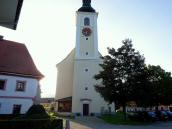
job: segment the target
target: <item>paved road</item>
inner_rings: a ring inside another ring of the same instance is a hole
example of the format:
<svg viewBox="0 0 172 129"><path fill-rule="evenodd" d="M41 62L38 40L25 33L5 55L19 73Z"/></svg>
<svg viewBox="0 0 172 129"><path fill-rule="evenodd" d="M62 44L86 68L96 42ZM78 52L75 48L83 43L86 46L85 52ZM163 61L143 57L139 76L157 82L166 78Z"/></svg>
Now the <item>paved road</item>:
<svg viewBox="0 0 172 129"><path fill-rule="evenodd" d="M172 129L172 121L170 122L156 122L155 124L143 126L136 126L120 125L114 125L105 123L104 121L95 117L78 117L75 119L70 121L70 125L71 129Z"/></svg>

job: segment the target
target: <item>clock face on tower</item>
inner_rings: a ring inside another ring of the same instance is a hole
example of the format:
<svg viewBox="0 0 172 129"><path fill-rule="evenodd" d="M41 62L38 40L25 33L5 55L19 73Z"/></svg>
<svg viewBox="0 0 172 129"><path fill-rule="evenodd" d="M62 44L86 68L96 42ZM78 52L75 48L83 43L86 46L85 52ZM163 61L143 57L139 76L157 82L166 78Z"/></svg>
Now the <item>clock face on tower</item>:
<svg viewBox="0 0 172 129"><path fill-rule="evenodd" d="M90 28L86 27L82 29L82 34L87 37L91 35L92 32Z"/></svg>

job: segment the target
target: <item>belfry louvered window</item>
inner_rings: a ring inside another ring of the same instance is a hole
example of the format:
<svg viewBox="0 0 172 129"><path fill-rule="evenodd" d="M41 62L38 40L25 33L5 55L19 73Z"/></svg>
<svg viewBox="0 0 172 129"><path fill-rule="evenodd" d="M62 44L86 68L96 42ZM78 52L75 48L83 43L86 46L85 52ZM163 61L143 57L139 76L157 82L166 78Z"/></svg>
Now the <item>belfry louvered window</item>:
<svg viewBox="0 0 172 129"><path fill-rule="evenodd" d="M87 16L85 19L84 17L84 24L85 26L89 26L90 24L90 20Z"/></svg>

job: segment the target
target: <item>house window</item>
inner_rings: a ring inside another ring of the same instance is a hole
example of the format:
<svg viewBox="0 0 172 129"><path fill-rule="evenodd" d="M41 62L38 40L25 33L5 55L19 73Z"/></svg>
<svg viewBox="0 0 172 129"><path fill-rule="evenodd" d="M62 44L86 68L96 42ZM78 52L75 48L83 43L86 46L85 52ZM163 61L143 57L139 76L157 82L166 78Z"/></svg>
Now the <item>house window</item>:
<svg viewBox="0 0 172 129"><path fill-rule="evenodd" d="M90 20L87 16L85 19L84 17L84 24L85 26L89 26L90 24Z"/></svg>
<svg viewBox="0 0 172 129"><path fill-rule="evenodd" d="M13 104L13 114L20 114L21 109L21 105L19 105L15 104L14 106Z"/></svg>
<svg viewBox="0 0 172 129"><path fill-rule="evenodd" d="M0 80L0 90L4 90L5 89L6 81L7 80Z"/></svg>
<svg viewBox="0 0 172 129"><path fill-rule="evenodd" d="M85 87L85 90L88 90L88 87Z"/></svg>
<svg viewBox="0 0 172 129"><path fill-rule="evenodd" d="M17 81L16 87L16 91L25 91L26 83L25 81Z"/></svg>
<svg viewBox="0 0 172 129"><path fill-rule="evenodd" d="M86 52L86 55L88 55L88 52Z"/></svg>

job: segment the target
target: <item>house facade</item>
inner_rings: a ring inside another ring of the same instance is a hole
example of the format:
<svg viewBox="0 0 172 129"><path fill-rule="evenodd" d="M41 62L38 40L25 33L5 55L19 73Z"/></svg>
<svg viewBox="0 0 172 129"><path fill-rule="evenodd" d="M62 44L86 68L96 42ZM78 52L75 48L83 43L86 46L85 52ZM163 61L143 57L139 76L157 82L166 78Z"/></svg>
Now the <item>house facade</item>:
<svg viewBox="0 0 172 129"><path fill-rule="evenodd" d="M26 113L31 106L35 103L38 98L40 92L39 81L43 76L37 69L25 45L20 43L17 43L12 41L4 40L1 36L0 43L0 60L1 58L0 65L0 114L22 114Z"/></svg>
<svg viewBox="0 0 172 129"><path fill-rule="evenodd" d="M98 50L97 22L98 14L91 6L91 0L83 0L83 4L81 8L80 7L76 13L76 43L75 47L67 57L61 62L57 66L57 83L56 94L55 99L57 103L56 110L62 113L71 113L75 115L88 116L99 115L106 111L114 111L114 105L108 105L100 95L100 94L95 91L94 85L102 83L94 79L94 75L98 74L101 69L99 65L102 61L100 57L101 55Z"/></svg>

